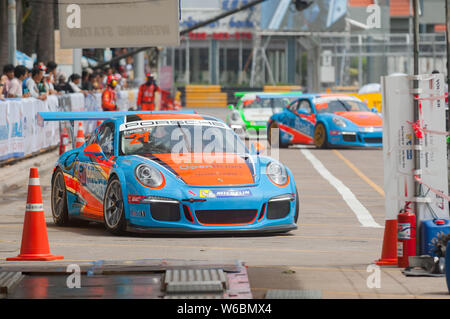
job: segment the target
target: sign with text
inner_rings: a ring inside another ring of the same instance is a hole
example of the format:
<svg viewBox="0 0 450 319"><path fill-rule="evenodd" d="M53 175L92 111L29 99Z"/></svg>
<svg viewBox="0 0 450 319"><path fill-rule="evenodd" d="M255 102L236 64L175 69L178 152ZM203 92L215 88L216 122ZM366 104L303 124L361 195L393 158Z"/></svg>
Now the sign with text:
<svg viewBox="0 0 450 319"><path fill-rule="evenodd" d="M99 48L124 47L171 46L179 46L179 0L98 0L94 1L88 0L59 0L59 21L61 36L61 48Z"/></svg>

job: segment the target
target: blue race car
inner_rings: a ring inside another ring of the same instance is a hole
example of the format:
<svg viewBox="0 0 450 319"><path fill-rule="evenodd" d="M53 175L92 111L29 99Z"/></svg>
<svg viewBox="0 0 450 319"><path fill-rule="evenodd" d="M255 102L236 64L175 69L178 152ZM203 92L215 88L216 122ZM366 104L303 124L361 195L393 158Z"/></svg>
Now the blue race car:
<svg viewBox="0 0 450 319"><path fill-rule="evenodd" d="M280 147L287 147L292 144L305 144L314 145L319 148L326 148L335 146L356 147L382 147L382 117L374 107L371 111L362 101L355 97L347 95L327 94L306 94L297 99L280 112L271 116L268 123L268 137L269 143L277 138ZM279 129L279 136L272 135L273 129Z"/></svg>
<svg viewBox="0 0 450 319"><path fill-rule="evenodd" d="M61 155L53 172L51 196L53 220L58 225L66 225L81 220L103 222L110 233L117 234L127 231L180 234L187 233L199 234L206 233L256 233L287 232L295 229L299 213L299 199L293 176L289 169L276 160L259 155L259 151L253 145L251 154L236 134L222 121L212 117L183 112L93 112L71 113L60 112L56 113L39 113L44 120L105 120L91 135L85 144Z"/></svg>

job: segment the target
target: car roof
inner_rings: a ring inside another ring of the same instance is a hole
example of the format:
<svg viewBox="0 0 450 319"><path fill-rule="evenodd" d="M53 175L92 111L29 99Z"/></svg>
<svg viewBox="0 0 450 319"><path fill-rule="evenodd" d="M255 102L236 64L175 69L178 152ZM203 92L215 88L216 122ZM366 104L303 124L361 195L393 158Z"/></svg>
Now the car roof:
<svg viewBox="0 0 450 319"><path fill-rule="evenodd" d="M224 122L219 119L212 116L199 114L189 113L180 113L175 112L171 113L164 113L142 114L136 114L128 115L122 120L127 123L136 121L159 120L184 120L188 119L207 120L211 120L215 121Z"/></svg>
<svg viewBox="0 0 450 319"><path fill-rule="evenodd" d="M339 98L337 97L354 99L358 100L358 98L350 94L342 93L308 93L301 95L297 100L301 99L305 99L305 98L309 99L320 98L330 98L334 97Z"/></svg>

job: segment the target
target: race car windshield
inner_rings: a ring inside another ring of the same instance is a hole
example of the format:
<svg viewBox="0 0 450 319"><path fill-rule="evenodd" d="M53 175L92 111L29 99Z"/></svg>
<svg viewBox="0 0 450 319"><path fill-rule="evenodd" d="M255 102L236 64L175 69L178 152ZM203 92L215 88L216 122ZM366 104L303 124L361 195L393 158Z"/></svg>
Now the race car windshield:
<svg viewBox="0 0 450 319"><path fill-rule="evenodd" d="M286 106L289 102L289 100L285 98L279 98L273 99L275 98L265 99L261 99L257 98L253 100L244 101L242 106L246 109L257 108L282 108Z"/></svg>
<svg viewBox="0 0 450 319"><path fill-rule="evenodd" d="M359 111L370 111L368 107L362 102L357 100L349 99L319 99L315 101L315 106L318 113L333 113L338 112Z"/></svg>
<svg viewBox="0 0 450 319"><path fill-rule="evenodd" d="M186 125L179 124L175 125L168 125L152 126L136 129L120 131L120 149L121 155L144 155L155 154L178 153L203 153L220 154L224 153L247 154L248 150L242 142L232 130L226 128L200 125Z"/></svg>

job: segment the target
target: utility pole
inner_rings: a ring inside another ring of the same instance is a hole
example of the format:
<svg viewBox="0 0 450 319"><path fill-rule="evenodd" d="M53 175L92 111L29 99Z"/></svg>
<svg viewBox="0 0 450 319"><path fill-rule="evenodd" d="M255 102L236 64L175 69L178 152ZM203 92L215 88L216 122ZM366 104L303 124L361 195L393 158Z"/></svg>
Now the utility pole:
<svg viewBox="0 0 450 319"><path fill-rule="evenodd" d="M16 1L14 0L8 0L8 37L9 41L8 45L9 49L9 63L15 65L16 63L16 42L17 44L16 37Z"/></svg>

